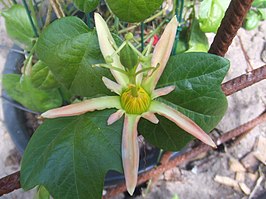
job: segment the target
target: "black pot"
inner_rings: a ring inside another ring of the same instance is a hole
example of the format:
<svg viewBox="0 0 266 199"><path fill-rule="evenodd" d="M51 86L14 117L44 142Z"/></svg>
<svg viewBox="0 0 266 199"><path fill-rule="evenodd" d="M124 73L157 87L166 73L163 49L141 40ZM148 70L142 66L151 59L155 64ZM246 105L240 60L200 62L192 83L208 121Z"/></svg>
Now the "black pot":
<svg viewBox="0 0 266 199"><path fill-rule="evenodd" d="M6 127L16 147L22 155L30 139L30 132L28 132L26 125L25 111L20 109L22 106L18 104L8 97L4 90L2 93L3 97L3 105L2 103L3 109L4 119ZM17 46L14 45L8 54L6 62L4 67L3 74L12 74L16 73L16 74L20 73L20 69L23 63L24 59L24 55L20 53L21 49ZM140 160L139 173L142 173L151 169L157 165L160 154L160 150L153 147L149 147L149 149L145 149L141 148L140 151ZM105 179L105 186L109 186L114 185L120 182L124 181L124 176L117 172L113 171L109 171Z"/></svg>

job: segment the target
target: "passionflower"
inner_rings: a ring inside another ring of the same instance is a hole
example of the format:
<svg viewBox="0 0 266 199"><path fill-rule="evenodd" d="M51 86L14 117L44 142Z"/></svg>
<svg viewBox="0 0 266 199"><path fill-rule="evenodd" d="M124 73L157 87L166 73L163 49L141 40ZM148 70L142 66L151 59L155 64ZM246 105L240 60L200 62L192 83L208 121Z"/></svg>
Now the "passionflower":
<svg viewBox="0 0 266 199"><path fill-rule="evenodd" d="M122 136L122 161L126 184L128 192L132 195L135 189L137 182L139 159L139 148L137 140L138 133L137 126L141 117L146 119L153 123L157 124L159 121L154 113L164 116L183 129L203 142L213 147L217 147L212 140L198 125L186 116L175 109L155 99L161 96L166 95L174 90L175 86L169 86L162 88L156 89L156 85L165 68L167 62L170 56L174 41L178 23L176 17L173 17L166 27L151 56L150 53L152 46L152 42L141 54L130 42L131 35L126 36L126 41L118 48L103 18L97 12L95 15L95 22L98 39L101 51L106 63L95 65L110 69L115 81L102 77L103 82L109 90L117 94L114 96L107 96L89 99L81 102L50 110L41 115L45 118L52 118L78 115L97 110L112 108L118 109L115 113L111 114L106 123L110 125L124 116L124 120ZM123 54L128 54L130 58L122 59ZM121 51L129 49L126 53ZM137 56L137 59L133 58Z"/></svg>

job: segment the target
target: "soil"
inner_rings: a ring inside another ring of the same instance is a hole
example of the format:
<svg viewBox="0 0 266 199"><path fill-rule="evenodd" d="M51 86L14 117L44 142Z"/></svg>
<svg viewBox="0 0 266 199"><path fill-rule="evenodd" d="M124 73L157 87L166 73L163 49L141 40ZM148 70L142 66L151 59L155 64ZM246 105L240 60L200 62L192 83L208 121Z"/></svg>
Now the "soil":
<svg viewBox="0 0 266 199"><path fill-rule="evenodd" d="M263 152L263 148L256 147L258 141L266 137L266 124L262 124L254 129L246 135L241 137L241 139L225 144L221 150L203 154L195 160L181 166L168 171L160 176L159 180L146 188L141 189L140 195L132 197L138 199L174 199L178 198L183 199L211 199L222 198L226 199L255 198L266 192L265 171L265 162L263 163L252 156L256 153ZM226 56L231 62L231 68L225 80L231 79L244 73L248 65L244 55L244 51L247 53L251 65L255 68L265 65L266 43L266 22L262 22L257 30L249 31L240 28L238 35L233 41ZM266 85L265 80L259 83L232 95L228 97L229 108L224 118L217 127L221 133L228 131L254 118L259 115L265 110L266 100ZM0 177L7 175L19 169L19 164L20 156L13 145L1 119L0 134ZM9 48L12 44L7 37L5 32L2 18L0 18L0 32L1 36L0 40L1 44L0 53L0 66L2 67ZM13 198L22 199L31 199L34 191L24 193L21 189L1 197L1 199L9 199ZM122 193L112 199L130 198L127 194ZM232 169L232 162L237 165L241 164L246 169L242 170L239 165L237 169ZM225 183L219 183L217 179L223 177ZM239 36L243 43L244 50L241 48ZM211 43L213 35L208 35ZM266 198L263 194L260 198ZM238 186L242 184L242 189ZM233 184L236 180L237 184Z"/></svg>

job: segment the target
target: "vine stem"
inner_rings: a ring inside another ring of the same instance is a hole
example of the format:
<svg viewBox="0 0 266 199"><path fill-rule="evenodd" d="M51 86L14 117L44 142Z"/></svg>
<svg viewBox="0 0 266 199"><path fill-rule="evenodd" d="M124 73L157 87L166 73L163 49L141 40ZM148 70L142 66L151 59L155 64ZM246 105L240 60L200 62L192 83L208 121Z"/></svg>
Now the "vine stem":
<svg viewBox="0 0 266 199"><path fill-rule="evenodd" d="M0 1L4 6L6 8L8 8L9 7L5 1L3 0Z"/></svg>
<svg viewBox="0 0 266 199"><path fill-rule="evenodd" d="M145 42L152 38L162 27L167 20L168 19L164 19L159 25L160 26L155 27L157 28L151 32L144 40L144 42ZM139 49L137 48L141 47L141 45L136 45L138 46L135 48Z"/></svg>
<svg viewBox="0 0 266 199"><path fill-rule="evenodd" d="M143 21L143 23L147 23L162 15L163 13L164 15L164 10L162 10L160 11L154 15L150 17ZM118 34L121 34L129 31L139 26L140 25L142 24L140 23L138 23L134 25L119 31L118 30Z"/></svg>
<svg viewBox="0 0 266 199"><path fill-rule="evenodd" d="M40 28L38 24L37 16L35 10L32 0L29 0L29 8L32 14L31 15L33 19L33 21L37 22L36 23L36 26L35 26L39 35L41 32Z"/></svg>
<svg viewBox="0 0 266 199"><path fill-rule="evenodd" d="M35 37L38 37L39 36L37 30L37 29L33 21L32 17L30 13L30 10L25 0L22 0L24 6L26 10L28 17L30 21L31 26L35 35Z"/></svg>

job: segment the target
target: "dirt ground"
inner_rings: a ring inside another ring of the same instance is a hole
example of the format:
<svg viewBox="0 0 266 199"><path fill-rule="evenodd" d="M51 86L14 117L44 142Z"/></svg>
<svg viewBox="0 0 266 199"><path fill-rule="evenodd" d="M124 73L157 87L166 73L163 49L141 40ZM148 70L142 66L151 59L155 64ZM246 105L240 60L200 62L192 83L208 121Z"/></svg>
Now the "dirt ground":
<svg viewBox="0 0 266 199"><path fill-rule="evenodd" d="M265 175L266 168L265 167L265 147L258 147L265 143L266 135L266 124L262 124L254 129L240 140L231 143L224 146L224 150L220 152L215 151L202 155L200 159L195 160L185 165L168 171L151 187L142 191L142 195L134 197L138 199L178 199L236 199L244 198L248 199L255 198L266 190ZM238 35L233 41L226 56L231 62L231 68L225 80L231 79L244 73L248 65L240 44L240 39L242 40L243 46L249 58L251 65L256 68L266 64L266 22L262 22L258 29L251 31L239 30ZM265 110L266 104L266 83L265 80L228 97L229 107L227 112L224 118L217 127L221 132L226 132L254 118L259 115ZM0 122L0 178L19 169L19 155L14 146L4 126L1 111ZM2 18L0 18L0 70L3 67L8 50L12 43L7 37L4 27ZM29 199L33 197L33 192L25 192L18 190L9 194L2 196L1 199ZM264 165L255 154L262 153L264 158ZM123 193L113 198L118 199L125 198ZM213 38L212 34L208 35L211 43ZM258 139L260 144L257 145Z"/></svg>

